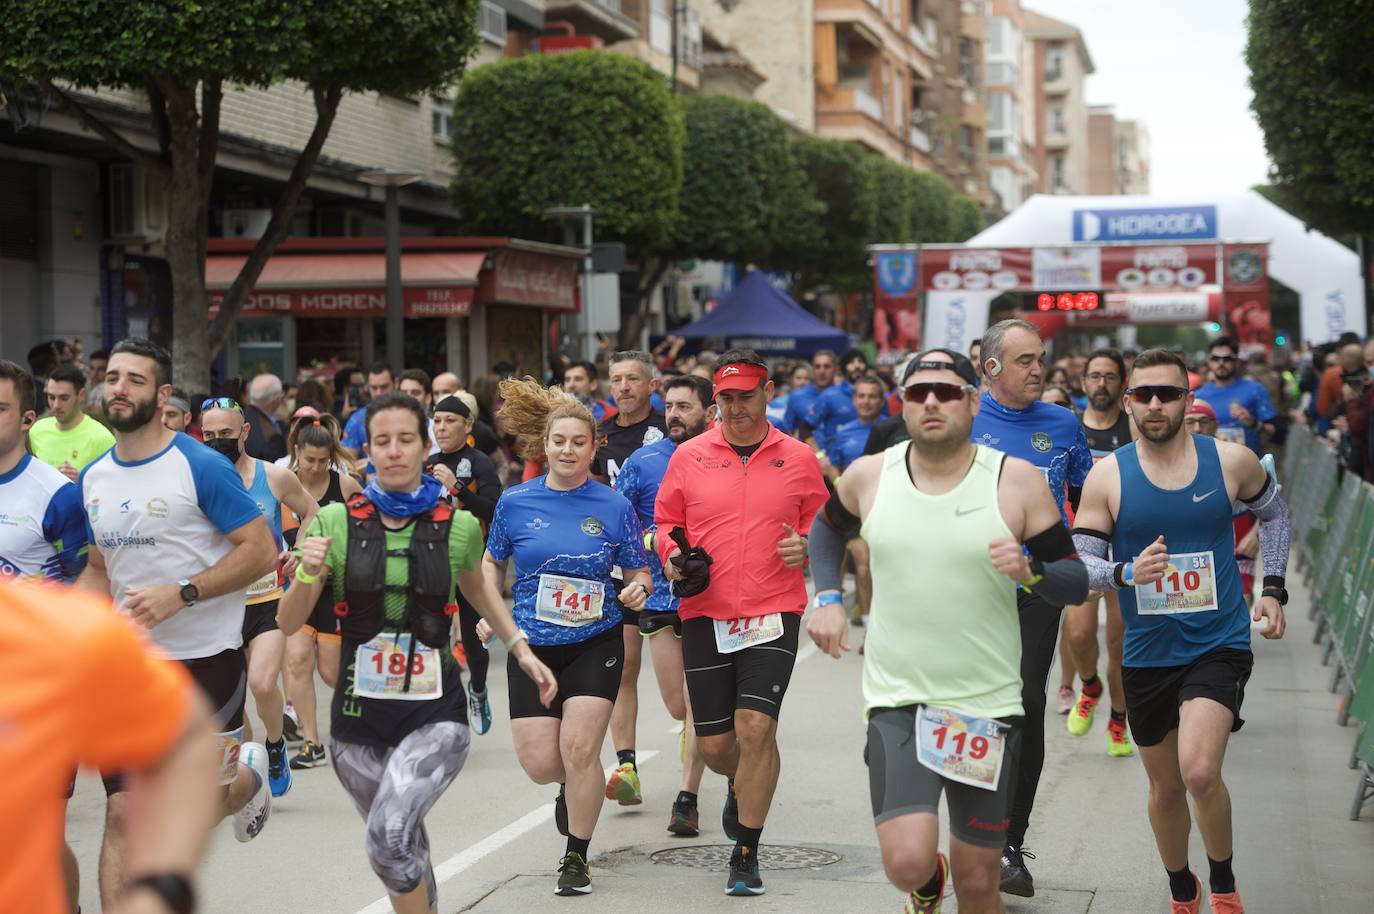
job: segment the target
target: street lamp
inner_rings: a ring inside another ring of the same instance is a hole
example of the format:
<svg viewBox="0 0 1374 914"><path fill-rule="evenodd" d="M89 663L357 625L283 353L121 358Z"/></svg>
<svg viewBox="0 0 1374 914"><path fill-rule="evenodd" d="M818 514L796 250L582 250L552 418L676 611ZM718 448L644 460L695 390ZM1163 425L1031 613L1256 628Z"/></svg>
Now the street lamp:
<svg viewBox="0 0 1374 914"><path fill-rule="evenodd" d="M593 271L593 223L595 210L591 205L585 204L581 206L558 206L546 208L542 213L544 220L561 223L564 228L565 243L571 244L576 225L580 222L582 230L581 235L582 244L586 252L581 273L582 308L577 318L579 342L578 347L582 360L595 361L596 350L591 323L591 279Z"/></svg>
<svg viewBox="0 0 1374 914"><path fill-rule="evenodd" d="M421 180L421 175L409 172L376 170L362 173L359 177L366 184L385 188L385 261L387 310L386 317L386 342L387 360L393 371L398 373L404 369L402 282L400 258L400 237L399 188Z"/></svg>

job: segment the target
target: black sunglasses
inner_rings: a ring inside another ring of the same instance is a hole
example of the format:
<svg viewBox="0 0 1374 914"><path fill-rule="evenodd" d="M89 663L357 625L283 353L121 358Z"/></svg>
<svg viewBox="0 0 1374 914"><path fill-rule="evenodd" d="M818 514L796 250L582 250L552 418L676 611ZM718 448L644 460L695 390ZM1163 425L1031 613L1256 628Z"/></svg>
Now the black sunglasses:
<svg viewBox="0 0 1374 914"><path fill-rule="evenodd" d="M917 382L904 388L903 398L906 402L917 403L924 403L930 395L934 394L938 402L945 403L952 402L963 397L970 386L944 382Z"/></svg>
<svg viewBox="0 0 1374 914"><path fill-rule="evenodd" d="M1127 389L1126 394L1138 403L1147 404L1157 397L1161 403L1172 403L1186 396L1189 392L1188 388L1169 385L1142 385Z"/></svg>

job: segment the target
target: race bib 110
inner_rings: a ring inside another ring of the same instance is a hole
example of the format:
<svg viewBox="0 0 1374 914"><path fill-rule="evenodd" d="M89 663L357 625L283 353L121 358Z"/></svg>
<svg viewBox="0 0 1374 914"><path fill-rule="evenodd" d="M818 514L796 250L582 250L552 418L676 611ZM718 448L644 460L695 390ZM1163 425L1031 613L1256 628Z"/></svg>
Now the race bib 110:
<svg viewBox="0 0 1374 914"><path fill-rule="evenodd" d="M1142 615L1163 615L1210 611L1218 609L1214 554L1209 552L1171 554L1164 575L1155 583L1135 585L1137 612Z"/></svg>

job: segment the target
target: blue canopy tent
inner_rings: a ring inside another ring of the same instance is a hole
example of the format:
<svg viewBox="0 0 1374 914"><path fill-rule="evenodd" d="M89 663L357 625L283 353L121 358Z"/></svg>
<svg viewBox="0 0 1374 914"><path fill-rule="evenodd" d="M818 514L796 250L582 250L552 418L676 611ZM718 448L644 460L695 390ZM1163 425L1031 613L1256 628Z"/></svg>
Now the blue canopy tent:
<svg viewBox="0 0 1374 914"><path fill-rule="evenodd" d="M725 348L750 348L764 355L809 355L820 349L844 350L850 346L848 334L815 317L774 287L762 271L752 271L710 313L683 327L672 331L672 335L684 338L699 347L709 340L720 340Z"/></svg>

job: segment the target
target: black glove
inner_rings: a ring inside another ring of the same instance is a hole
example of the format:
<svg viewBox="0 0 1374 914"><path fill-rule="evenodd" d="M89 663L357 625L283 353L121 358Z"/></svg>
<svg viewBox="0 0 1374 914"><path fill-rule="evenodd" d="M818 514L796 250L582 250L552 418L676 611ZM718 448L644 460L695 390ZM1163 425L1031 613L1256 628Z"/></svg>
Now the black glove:
<svg viewBox="0 0 1374 914"><path fill-rule="evenodd" d="M710 569L713 559L699 546L690 546L682 527L675 527L669 533L670 537L680 550L679 554L672 557L670 561L682 576L679 580L672 582L672 593L678 597L688 597L698 595L708 588L710 581Z"/></svg>

